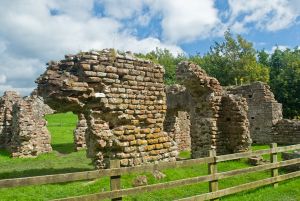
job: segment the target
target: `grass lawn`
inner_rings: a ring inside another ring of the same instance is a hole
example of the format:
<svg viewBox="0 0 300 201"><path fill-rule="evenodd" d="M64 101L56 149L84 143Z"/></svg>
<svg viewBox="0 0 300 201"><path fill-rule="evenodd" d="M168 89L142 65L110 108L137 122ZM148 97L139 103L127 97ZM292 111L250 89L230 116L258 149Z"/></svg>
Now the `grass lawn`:
<svg viewBox="0 0 300 201"><path fill-rule="evenodd" d="M90 170L94 169L90 160L85 157L85 151L74 152L73 137L73 129L75 128L77 117L70 112L65 114L56 114L47 116L48 124L48 128L52 136L52 146L54 150L52 153L40 155L36 158L18 159L11 159L6 151L0 151L0 179L9 178L31 176ZM27 200L46 200L93 193L109 190L109 178L105 177L94 181L88 181L72 182L60 184L54 184L0 189L0 201ZM300 179L294 179L286 182L282 182L276 190L272 187L266 187L222 198L222 200L230 200L234 201L243 200L259 200L266 201L283 200L287 201L291 200L300 200ZM164 200L171 200L196 195L201 193L208 192L208 183L203 183L165 190L161 190L150 193L144 193L140 195L127 197L123 200L137 200L150 201L155 200L159 201ZM207 175L207 165L197 165L186 168L168 169L162 172L168 176L159 181L155 180L151 173L147 174L148 184L152 184L162 182L203 175ZM263 172L253 173L230 178L231 179L220 180L219 185L220 189L265 178L271 174L268 170ZM229 161L218 164L218 171L227 171L241 168L250 167L244 159L239 161ZM138 174L129 174L122 176L122 187L125 188L131 187L132 181ZM186 158L190 158L190 152L181 152L179 157ZM254 146L253 149L265 149L269 146Z"/></svg>

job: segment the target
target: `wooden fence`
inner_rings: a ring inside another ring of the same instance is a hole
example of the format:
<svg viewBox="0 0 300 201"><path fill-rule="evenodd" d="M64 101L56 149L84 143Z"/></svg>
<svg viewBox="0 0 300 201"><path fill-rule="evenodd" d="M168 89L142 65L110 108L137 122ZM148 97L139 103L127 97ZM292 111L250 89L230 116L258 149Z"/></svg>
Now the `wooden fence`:
<svg viewBox="0 0 300 201"><path fill-rule="evenodd" d="M120 164L118 160L111 161L111 169L107 169L72 173L41 176L7 179L0 180L0 188L4 188L21 186L34 185L57 183L95 179L105 176L110 176L111 191L102 192L88 195L78 196L60 199L56 199L56 201L86 201L106 199L121 200L123 196L138 194L146 192L183 186L205 182L209 182L209 193L202 194L187 198L180 199L180 201L212 200L216 200L220 197L255 188L271 184L275 187L278 186L278 182L293 178L300 176L300 171L297 171L281 175L278 175L278 168L300 163L300 158L277 162L277 154L286 151L290 151L300 149L300 144L282 147L277 147L277 143L272 143L270 149L261 150L225 155L216 156L215 150L211 150L209 157L172 162L159 162L161 163L132 167L126 167L120 168ZM121 183L120 179L122 175L129 173L142 173L165 169L190 166L196 164L208 164L208 175L183 179L167 182L125 189L121 189ZM244 158L266 154L270 154L270 163L262 165L240 169L223 172L217 172L217 164L220 162ZM264 179L236 186L219 190L218 187L218 180L223 179L242 174L248 173L252 173L267 170L271 170L271 177Z"/></svg>

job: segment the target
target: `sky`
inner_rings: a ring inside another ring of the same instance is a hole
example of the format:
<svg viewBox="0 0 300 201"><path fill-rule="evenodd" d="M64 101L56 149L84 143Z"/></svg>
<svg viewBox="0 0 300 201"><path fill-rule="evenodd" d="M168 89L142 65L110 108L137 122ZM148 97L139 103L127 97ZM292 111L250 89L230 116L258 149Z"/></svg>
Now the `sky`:
<svg viewBox="0 0 300 201"><path fill-rule="evenodd" d="M58 60L63 59L65 54L70 54L93 49L115 48L124 51L147 53L157 47L169 49L174 55L179 54L194 55L199 53L204 55L215 41L222 41L224 32L229 28L233 34L240 34L249 41L251 41L256 49L264 49L271 53L276 47L283 48L293 48L300 45L300 0L25 0L0 0L0 95L6 90L15 90L24 95L28 95L36 86L34 82L37 77L45 71L47 62L51 60Z"/></svg>

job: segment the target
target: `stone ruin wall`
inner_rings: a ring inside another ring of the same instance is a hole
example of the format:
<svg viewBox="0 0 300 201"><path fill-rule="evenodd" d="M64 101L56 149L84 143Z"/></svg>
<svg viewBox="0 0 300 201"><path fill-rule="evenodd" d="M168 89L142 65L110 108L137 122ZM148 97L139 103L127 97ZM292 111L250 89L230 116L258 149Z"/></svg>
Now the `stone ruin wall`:
<svg viewBox="0 0 300 201"><path fill-rule="evenodd" d="M43 117L48 114L52 114L56 112L46 104L45 103L43 98L37 95L37 91L35 88L32 93L31 92L30 96L33 100L32 103L32 105L35 109L36 107L35 112L41 117Z"/></svg>
<svg viewBox="0 0 300 201"><path fill-rule="evenodd" d="M178 135L174 134L174 139L177 144L180 151L184 151L185 150L190 151L191 146L190 127L190 118L188 112L184 111L178 111L177 115L176 128L176 132L181 133Z"/></svg>
<svg viewBox="0 0 300 201"><path fill-rule="evenodd" d="M35 156L41 153L50 152L52 151L50 144L51 140L50 135L45 127L47 122L43 119L45 115L55 113L49 106L45 104L42 97L37 96L35 89L28 98L23 99L16 91L6 91L0 101L0 148L6 149L11 153L12 157L16 157ZM85 135L85 131L87 127L83 114L78 114L79 120L76 128L74 131L74 142L76 151L86 148ZM12 110L16 104L15 111ZM30 119L34 119L34 121L29 121Z"/></svg>
<svg viewBox="0 0 300 201"><path fill-rule="evenodd" d="M247 103L244 102L242 106L243 110L240 110L241 107L237 105L239 112L246 111L246 105L248 105L247 117L250 123L250 136L255 143L264 144L275 142L283 145L296 144L300 143L300 120L294 120L282 119L282 105L276 101L272 92L267 84L260 82L255 82L248 85L230 87L226 87L227 99L232 95L229 94L242 95L247 101ZM185 117L189 115L190 100L189 95L184 87L180 85L173 85L167 88L167 100L168 108L165 125L165 130L170 133L170 134L178 144L179 148L182 147L181 151L188 149L190 145L189 137L185 134L190 132L190 127L189 129L190 122L186 121ZM232 111L233 113L232 106L220 110L224 112L218 114L224 117L218 120L218 126L227 129L221 124L226 125L232 118ZM231 145L235 146L232 140L228 140L226 137L217 139L222 143L227 141L227 146L230 150ZM240 131L234 127L232 129L227 131L227 133L233 133L232 138L235 134L238 139ZM244 114L240 116L236 116L234 121L239 121L239 118L244 118ZM229 102L223 97L222 98L223 103ZM184 113L183 117L180 116L180 113ZM243 120L239 123L243 124Z"/></svg>
<svg viewBox="0 0 300 201"><path fill-rule="evenodd" d="M234 153L248 151L252 142L250 135L250 131L249 129L250 125L247 117L248 109L247 103L246 99L245 99L240 96L229 94L222 94L221 105L218 116L217 125L221 133L216 140L217 146L221 146L221 148L223 144L223 149L222 153Z"/></svg>
<svg viewBox="0 0 300 201"><path fill-rule="evenodd" d="M261 82L256 82L249 85L245 85L236 87L230 87L226 89L230 92L229 93L241 95L247 99L247 102L250 108L248 112L248 118L250 121L250 132L252 133L251 138L254 138L255 143L264 144L274 142L281 144L295 144L300 142L297 130L298 120L282 120L282 105L276 101L273 94L270 90L269 86ZM178 95L180 90L184 91L185 87L178 85L166 86L168 110L164 124L164 130L167 131L177 144L179 150L190 150L191 146L190 127L190 120L189 113L184 108L189 101L181 98L189 96L183 92L179 97ZM85 130L87 126L79 122L75 131L76 135L74 135L76 149L79 150L85 147L84 129ZM174 100L181 100L176 102L183 103L184 107L178 105L174 108ZM232 133L235 133L234 128ZM82 114L81 118L84 118Z"/></svg>
<svg viewBox="0 0 300 201"><path fill-rule="evenodd" d="M191 148L190 126L190 118L188 112L184 111L177 111L173 113L171 111L167 111L166 120L165 118L164 126L164 130L169 133L170 137L177 143L178 149L180 151L185 151L185 150L189 151ZM172 118L167 118L170 117Z"/></svg>
<svg viewBox="0 0 300 201"><path fill-rule="evenodd" d="M46 127L47 122L43 118L44 114L40 112L40 108L34 107L35 98L31 97L29 97L20 100L13 105L12 138L11 137L10 151L13 157L27 157L36 156L42 153L47 153L52 151L51 142L51 136Z"/></svg>
<svg viewBox="0 0 300 201"><path fill-rule="evenodd" d="M106 167L110 158L116 158L121 159L121 166L131 166L158 160L174 161L178 150L192 150L192 158L207 156L208 150L212 148L216 149L218 154L223 154L247 151L251 142L249 135L249 120L251 137L255 143L264 144L274 142L281 144L295 144L300 143L300 121L282 119L282 106L275 99L268 85L260 82L236 87L228 87L225 92L215 78L210 77L201 69L192 63L182 62L178 67L177 76L183 85L177 85L166 87L168 111L165 104L166 97L162 80L163 74L163 68L145 60L135 58L130 54L122 55L106 50L100 52L81 53L77 55L68 55L65 60L58 62L52 62L44 75L51 81L47 84L61 87L67 98L63 97L57 101L51 102L59 109L66 104L67 108L78 114L78 122L74 134L75 149L80 150L89 146L88 155L93 158L97 167ZM53 151L50 145L51 139L43 116L48 113L54 113L52 109L43 103L43 99L37 96L36 91L29 97L22 99L16 92L6 92L0 101L0 148L5 148L10 151L13 157L37 156L38 154ZM62 70L64 75L63 86L58 83L61 76ZM41 77L39 83L46 84L45 78Z"/></svg>
<svg viewBox="0 0 300 201"><path fill-rule="evenodd" d="M227 88L228 93L243 95L242 96L247 99L248 107L249 107L248 114L248 118L250 122L250 129L251 137L254 143L262 144L266 144L274 142L277 142L278 138L274 139L273 128L282 118L282 105L276 101L273 94L270 89L270 88L267 84L260 82L254 82L254 83L247 85L232 87Z"/></svg>
<svg viewBox="0 0 300 201"><path fill-rule="evenodd" d="M8 91L1 97L0 104L0 122L1 126L0 135L0 144L1 148L5 148L11 153L12 157L24 157L35 156L39 154L52 151L51 145L50 144L51 140L50 135L46 127L46 122L43 118L46 106L44 106L36 96L21 98L16 92L12 91Z"/></svg>
<svg viewBox="0 0 300 201"><path fill-rule="evenodd" d="M216 149L217 154L226 154L236 152L248 151L250 147L251 143L249 128L249 122L247 116L247 103L245 99L238 95L228 95L222 88L218 81L214 78L208 76L205 71L195 64L188 62L182 62L178 65L177 72L177 78L186 89L184 90L172 90L175 97L173 103L175 109L177 108L181 110L188 111L190 117L191 125L190 129L191 143L192 158L207 156L210 149Z"/></svg>
<svg viewBox="0 0 300 201"><path fill-rule="evenodd" d="M12 91L6 91L2 97L0 99L0 148L5 148L9 150L10 148L11 141L12 135L12 125L13 115L12 111L13 109L13 105L21 99L20 95L16 92Z"/></svg>
<svg viewBox="0 0 300 201"><path fill-rule="evenodd" d="M275 126L273 128L273 136L274 142L278 143L279 144L285 145L300 144L300 122L299 120L295 120L283 119L281 120L279 120Z"/></svg>
<svg viewBox="0 0 300 201"><path fill-rule="evenodd" d="M84 114L80 113L79 115L78 113L78 121L76 127L76 128L73 133L73 134L75 149L77 151L81 150L86 148L86 133L88 126L87 127L87 122L85 118Z"/></svg>
<svg viewBox="0 0 300 201"><path fill-rule="evenodd" d="M212 139L216 145L219 149L219 153L232 153L244 151L243 145L247 141L242 137L249 135L247 128L249 127L249 124L245 118L247 114L247 104L246 100L241 98L237 96L223 94L221 100L221 107L219 111L217 122L217 126L223 133L227 133L227 135L212 136L216 139ZM191 150L191 139L190 128L191 126L189 112L193 106L192 104L192 98L184 86L176 84L174 85L166 87L167 97L167 104L168 108L166 118L164 124L164 128L177 143L179 150ZM242 146L239 147L241 142Z"/></svg>
<svg viewBox="0 0 300 201"><path fill-rule="evenodd" d="M75 113L83 113L87 122L86 141L88 156L92 158L97 168L103 168L108 167L109 159L120 159L122 166L133 166L148 162L159 161L175 161L178 152L176 145L166 132L163 131L163 124L166 112L166 96L164 88L163 79L164 70L162 66L153 63L147 60L136 58L130 54L120 54L113 50L82 52L76 55L67 55L65 60L57 62L50 62L46 72L37 80L38 86L38 93L44 97L46 102L53 108L58 111L72 111Z"/></svg>
<svg viewBox="0 0 300 201"><path fill-rule="evenodd" d="M182 151L191 149L191 145L190 126L190 118L187 105L190 101L189 100L189 94L186 94L187 90L183 86L175 84L176 85L168 86L166 87L167 101L167 112L166 117L164 123L164 131L168 132L168 133L174 140L177 144L179 150Z"/></svg>

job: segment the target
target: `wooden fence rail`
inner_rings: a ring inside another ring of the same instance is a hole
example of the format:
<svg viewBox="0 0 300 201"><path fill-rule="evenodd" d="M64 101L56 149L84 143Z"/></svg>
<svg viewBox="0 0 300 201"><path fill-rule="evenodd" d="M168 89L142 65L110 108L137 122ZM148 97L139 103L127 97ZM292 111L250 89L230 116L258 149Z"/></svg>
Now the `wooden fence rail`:
<svg viewBox="0 0 300 201"><path fill-rule="evenodd" d="M278 175L278 168L300 163L300 158L277 162L277 154L286 151L290 151L300 149L300 144L282 147L277 147L277 144L273 143L270 149L261 150L225 155L217 156L214 150L210 151L210 157L172 162L165 162L133 167L126 167L120 168L120 164L118 160L111 161L111 169L70 173L21 178L7 179L0 180L0 188L6 187L12 187L43 184L57 183L74 181L95 179L105 176L110 176L111 187L111 191L104 192L87 195L58 199L55 201L73 201L110 199L115 200L122 200L123 195L124 196L132 195L140 193L183 186L205 182L209 182L209 187L210 193L206 193L188 198L180 199L181 200L189 201L200 200L216 200L220 197L266 185L273 184L275 188L280 181L300 176L300 171L298 171L282 175ZM131 188L121 189L121 183L120 179L122 175L129 173L142 173L171 168L191 166L196 164L208 164L208 175L171 181L169 182ZM217 172L217 166L218 162L238 159L265 154L269 154L271 163L257 166L234 170L223 172ZM240 185L229 188L218 190L218 180L223 179L242 174L248 173L252 173L267 170L271 170L271 178L264 179L253 182Z"/></svg>

